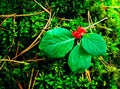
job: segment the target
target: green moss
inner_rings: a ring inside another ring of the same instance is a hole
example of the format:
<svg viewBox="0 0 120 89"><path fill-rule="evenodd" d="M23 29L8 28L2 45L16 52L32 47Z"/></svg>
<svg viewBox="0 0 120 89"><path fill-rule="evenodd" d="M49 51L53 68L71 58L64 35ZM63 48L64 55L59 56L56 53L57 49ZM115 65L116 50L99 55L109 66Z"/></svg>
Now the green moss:
<svg viewBox="0 0 120 89"><path fill-rule="evenodd" d="M19 81L23 89L28 88L32 68L36 69L35 70L34 74L33 78L34 77L37 70L39 70L39 75L37 78L36 85L33 87L36 89L64 89L62 88L69 89L75 89L79 88L83 89L103 89L101 88L110 89L116 89L120 87L119 80L120 82L120 77L117 75L120 75L120 68L119 70L120 61L119 57L120 51L120 33L120 15L119 17L120 9L117 7L120 6L119 0L72 0L74 1L66 0L48 0L44 1L42 0L38 0L45 8L50 9L52 10L52 14L54 13L53 18L52 16L50 27L46 30L56 27L63 27L69 29L70 29L70 31L76 30L78 26L87 27L89 23L88 22L88 10L90 13L91 18L93 22L93 23L98 21L105 17L109 17L108 18L107 20L100 23L96 26L94 31L103 35L106 41L107 45L107 53L103 56L104 60L108 63L107 66L102 62L100 62L98 58L94 57L93 57L91 66L90 71L92 81L88 83L88 79L84 76L84 78L83 79L82 74L78 73L79 74L73 74L70 70L67 63L67 54L65 58L53 60L46 58L46 60L38 62L30 62L30 65L26 65L17 63L4 62L0 62L0 89L18 89L18 82L15 81ZM16 55L16 51L19 45L19 49L18 53L19 53L33 42L40 32L45 25L49 16L45 11L44 13L37 15L25 17L16 17L15 23L13 18L11 17L6 20L0 27L0 61L4 58L8 59L8 55L11 59L12 58ZM44 10L32 0L1 0L0 3L0 13L3 15L16 13L19 14L26 14L43 11L41 10ZM25 60L26 61L30 59L39 59L44 56L42 52L38 49L38 45L33 48L21 56L16 59L16 60L21 61ZM0 23L2 23L2 21L6 18L0 18ZM92 30L88 29L87 31L88 33ZM61 18L66 18L61 21L60 17ZM5 65L2 67L3 63Z"/></svg>

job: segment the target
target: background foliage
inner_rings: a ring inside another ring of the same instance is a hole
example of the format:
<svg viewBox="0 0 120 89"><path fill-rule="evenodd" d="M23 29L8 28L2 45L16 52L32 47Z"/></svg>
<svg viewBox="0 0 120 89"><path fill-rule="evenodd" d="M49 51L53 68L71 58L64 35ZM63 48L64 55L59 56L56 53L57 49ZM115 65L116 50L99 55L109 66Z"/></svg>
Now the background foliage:
<svg viewBox="0 0 120 89"><path fill-rule="evenodd" d="M120 0L47 0L45 1L41 0L37 1L42 4L45 8L52 11L52 17L50 27L46 30L56 27L63 27L71 30L76 30L77 26L81 26L85 27L89 25L88 15L92 19L93 23L94 23L105 17L108 17L108 19L94 27L92 31L102 35L106 41L107 45L107 53L102 57L93 57L91 66L89 69L91 76L91 82L89 82L87 76L84 74L79 73L74 75L69 68L67 62L67 54L65 58L53 60L47 58L43 60L39 61L27 61L28 60L35 60L40 59L44 57L43 53L39 50L37 45L30 50L25 53L14 60L19 62L4 61L5 58L10 60L16 55L29 46L35 39L41 31L45 25L49 16L48 13L44 12L40 14L31 16L27 16L17 17L14 20L14 17L8 17L6 18L0 17L0 89L27 89L31 85L31 89L33 84L34 89L72 89L82 88L89 89L96 89L100 88L104 89L119 89L120 87L120 50L120 19L119 15L120 11ZM0 15L15 14L13 13L20 14L31 14L43 11L41 7L32 0L0 0ZM35 80L34 78L39 70L39 74ZM33 79L31 84L30 83L31 79ZM87 14L89 10L90 14ZM88 31L91 31L91 27ZM27 65L26 62L30 62ZM36 81L34 86L34 80ZM31 77L32 73L34 75Z"/></svg>

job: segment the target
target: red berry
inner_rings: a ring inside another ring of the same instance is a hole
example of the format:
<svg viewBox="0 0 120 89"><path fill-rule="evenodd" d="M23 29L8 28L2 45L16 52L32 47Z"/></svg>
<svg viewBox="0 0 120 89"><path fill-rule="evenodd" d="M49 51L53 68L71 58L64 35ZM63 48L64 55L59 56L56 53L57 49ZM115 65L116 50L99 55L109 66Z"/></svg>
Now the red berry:
<svg viewBox="0 0 120 89"><path fill-rule="evenodd" d="M86 30L84 28L80 27L79 26L77 30L72 32L73 36L78 39L79 39L83 36L82 35L86 33Z"/></svg>
<svg viewBox="0 0 120 89"><path fill-rule="evenodd" d="M73 33L72 31L73 36L78 39L82 37L81 36L79 32L78 31L74 31Z"/></svg>
<svg viewBox="0 0 120 89"><path fill-rule="evenodd" d="M80 33L86 33L86 30L84 28L80 27L78 27L77 31Z"/></svg>

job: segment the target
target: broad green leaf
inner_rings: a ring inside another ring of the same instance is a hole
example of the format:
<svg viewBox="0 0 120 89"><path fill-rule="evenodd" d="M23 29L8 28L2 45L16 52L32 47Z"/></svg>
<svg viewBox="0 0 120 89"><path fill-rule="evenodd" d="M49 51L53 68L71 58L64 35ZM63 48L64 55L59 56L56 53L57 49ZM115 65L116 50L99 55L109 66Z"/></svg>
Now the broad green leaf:
<svg viewBox="0 0 120 89"><path fill-rule="evenodd" d="M65 56L72 48L74 44L74 39L71 32L68 30L64 28L54 28L54 29L47 31L43 37L41 41L39 46L40 50L42 50L48 57L53 58L61 58Z"/></svg>
<svg viewBox="0 0 120 89"><path fill-rule="evenodd" d="M82 46L85 50L86 51L90 54L96 56L101 55L106 52L106 44L104 40L101 35L94 33L89 33L85 35L84 35L82 39Z"/></svg>
<svg viewBox="0 0 120 89"><path fill-rule="evenodd" d="M86 52L79 43L78 45L75 46L69 55L68 62L68 64L72 71L76 73L79 72L83 72L90 67L91 59L91 55Z"/></svg>

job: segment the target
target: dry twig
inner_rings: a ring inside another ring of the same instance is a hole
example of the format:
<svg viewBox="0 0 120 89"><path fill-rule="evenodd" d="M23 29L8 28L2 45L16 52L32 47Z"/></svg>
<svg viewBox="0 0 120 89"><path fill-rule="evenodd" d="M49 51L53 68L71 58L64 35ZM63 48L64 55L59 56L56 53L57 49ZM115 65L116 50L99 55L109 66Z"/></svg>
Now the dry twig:
<svg viewBox="0 0 120 89"><path fill-rule="evenodd" d="M34 69L33 67L32 71L29 83L28 89L32 88L31 87L33 74L34 74Z"/></svg>
<svg viewBox="0 0 120 89"><path fill-rule="evenodd" d="M3 68L6 62L3 62L0 68L0 70ZM1 62L0 61L0 63L1 63Z"/></svg>
<svg viewBox="0 0 120 89"><path fill-rule="evenodd" d="M18 61L10 59L10 58L6 59L2 59L1 58L0 63L2 62L10 62L22 64L29 64L29 62L36 62L41 61L47 59L44 57L40 59L31 60L30 58L30 60L22 61ZM0 66L0 71L1 69L4 65L6 63L3 63L1 67Z"/></svg>
<svg viewBox="0 0 120 89"><path fill-rule="evenodd" d="M8 59L1 59L0 63L1 62L4 62L2 61L7 62L11 62L23 64L30 64L28 63L23 61L19 61Z"/></svg>
<svg viewBox="0 0 120 89"><path fill-rule="evenodd" d="M85 74L89 82L91 82L90 72L91 71L87 70L86 69Z"/></svg>
<svg viewBox="0 0 120 89"><path fill-rule="evenodd" d="M16 80L17 84L19 88L19 89L23 89L23 88L21 84L18 80Z"/></svg>
<svg viewBox="0 0 120 89"><path fill-rule="evenodd" d="M16 16L17 17L25 17L23 16L27 17L25 16L31 16L38 15L46 11L40 11L42 12L38 12L31 14L23 14L17 15L16 13L7 15L0 15L0 18L4 18L7 17L7 18Z"/></svg>
<svg viewBox="0 0 120 89"><path fill-rule="evenodd" d="M30 89L33 89L36 81L37 76L38 76L39 71L38 69L34 78L33 85L32 83L32 88Z"/></svg>

